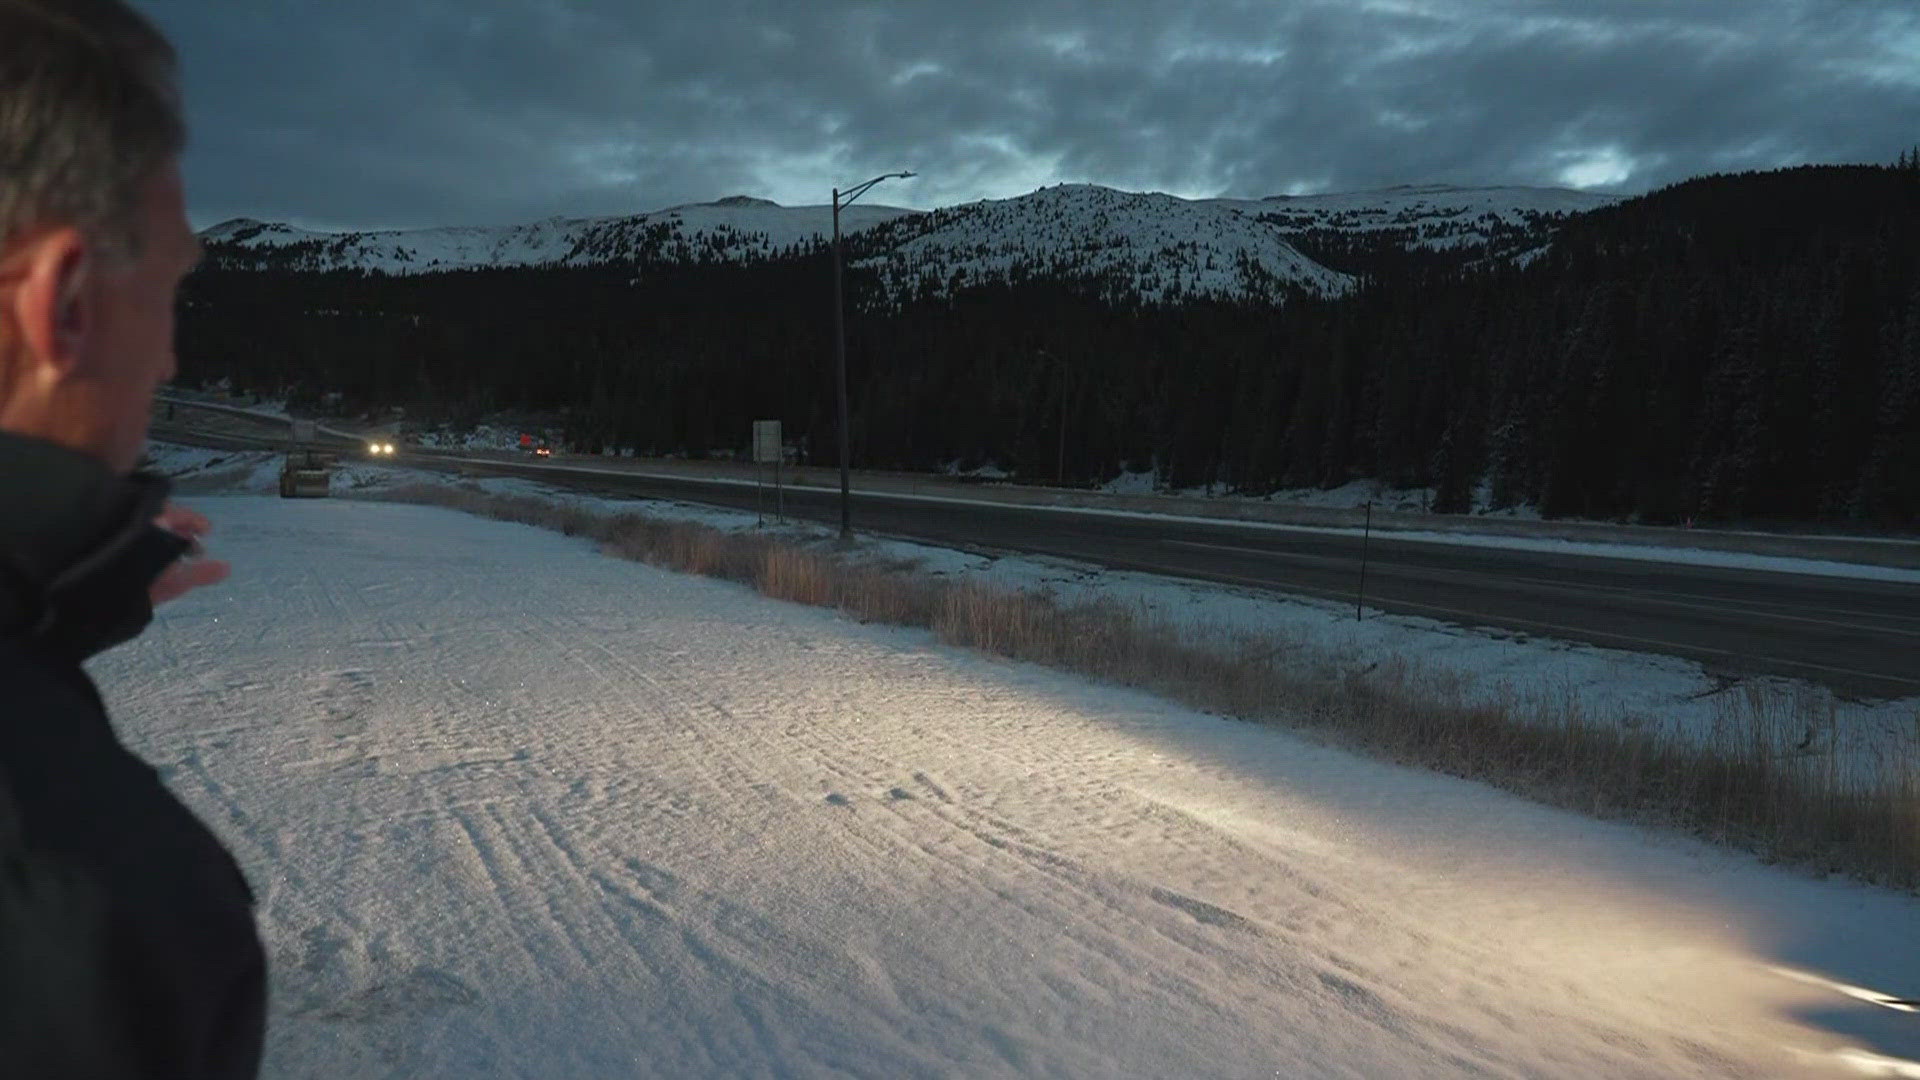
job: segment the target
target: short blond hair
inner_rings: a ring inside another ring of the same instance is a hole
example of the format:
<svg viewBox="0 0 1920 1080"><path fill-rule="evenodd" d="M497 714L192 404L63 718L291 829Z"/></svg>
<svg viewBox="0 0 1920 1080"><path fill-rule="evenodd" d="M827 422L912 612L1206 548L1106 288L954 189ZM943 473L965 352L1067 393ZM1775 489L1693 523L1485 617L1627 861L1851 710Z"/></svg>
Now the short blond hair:
<svg viewBox="0 0 1920 1080"><path fill-rule="evenodd" d="M120 0L0 0L0 256L19 238L50 227L77 227L98 243L138 247L139 206L145 184L184 149L186 130L176 83L176 52L151 23Z"/></svg>

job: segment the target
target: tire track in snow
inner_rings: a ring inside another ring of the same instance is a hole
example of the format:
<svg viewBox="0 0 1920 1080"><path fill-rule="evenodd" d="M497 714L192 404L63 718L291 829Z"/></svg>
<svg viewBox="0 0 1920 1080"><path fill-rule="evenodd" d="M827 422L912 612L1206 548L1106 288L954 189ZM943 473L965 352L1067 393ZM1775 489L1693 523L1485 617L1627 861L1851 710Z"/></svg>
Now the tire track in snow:
<svg viewBox="0 0 1920 1080"><path fill-rule="evenodd" d="M954 820L936 809L932 814L948 827L964 831L995 850L1010 854L1032 867L1068 883L1086 893L1107 898L1103 884L1117 885L1184 913L1203 924L1257 935L1264 933L1256 921L1229 910L1162 885L1102 877L1088 870L1082 863L1062 853L1058 842L1035 834L1008 819L957 801L923 772L915 771L912 779L939 803L967 820ZM840 728L829 738L819 726L802 724L790 729L827 768L846 778L858 780L871 789L906 771L898 760L882 752L867 733L880 727L868 713L860 724ZM850 753L863 753L871 767L859 771L841 760ZM843 698L835 704L851 714L864 712L856 704ZM898 802L903 789L897 786L889 789L891 801ZM1325 894L1314 892L1316 900Z"/></svg>
<svg viewBox="0 0 1920 1080"><path fill-rule="evenodd" d="M703 703L673 691L667 685L600 641L579 636L580 646L559 645L572 662L604 685L614 701L626 700L626 689L641 688L656 706L656 715L686 735L695 748L666 745L678 759L703 776L709 786L724 799L735 799L753 793L773 808L792 798L788 793L770 787L740 754L700 723L696 715ZM548 618L543 621L555 643L575 636L573 629ZM624 687L607 672L610 666L629 678L633 685Z"/></svg>
<svg viewBox="0 0 1920 1080"><path fill-rule="evenodd" d="M529 967L539 967L545 963L544 954L535 951L533 944L538 938L521 899L510 887L506 863L500 855L498 841L481 828L481 819L501 820L497 814L489 812L478 815L456 812L441 817L456 827L466 842L464 852L457 852L472 883L479 886L502 923L517 928L511 939Z"/></svg>
<svg viewBox="0 0 1920 1080"><path fill-rule="evenodd" d="M1138 932L1167 941L1197 959L1224 966L1236 980L1253 977L1303 998L1318 999L1323 1010L1368 1023L1397 1039L1414 1043L1471 1075L1498 1065L1479 1056L1474 1035L1463 1027L1424 1013L1403 994L1386 989L1395 981L1384 972L1362 972L1332 952L1305 945L1315 925L1295 926L1275 946L1253 949L1220 938L1272 937L1272 930L1256 919L1157 882L1097 873L1061 851L1057 843L1033 836L1007 818L967 804L919 771L914 778L929 799L877 798L872 805L904 822L884 843L862 836L862 823L844 825L849 835L889 858L906 849L937 866L955 867L957 858L990 872L994 860L978 850L969 858L927 839L927 824L963 833L998 855L1007 856L1105 909L1092 915L1043 892L1039 898L1015 888L998 889L963 869L957 876L1042 920L1083 929L1069 935L1082 948L1139 977ZM1359 905L1313 875L1173 807L1123 788L1100 788L1084 783L1059 787L1038 777L1023 793L1053 807L1105 794L1126 803L1137 823L1157 823L1159 834L1197 862L1219 857L1223 848L1238 860L1268 867L1298 895L1287 904L1295 911L1312 912L1320 929L1331 919L1346 924L1347 933L1404 936L1423 963L1460 963L1469 970L1499 969L1499 958L1461 950ZM807 751L822 769L871 794L910 770L868 733L897 729L842 698L834 711L858 718L832 727L819 715L788 721L780 730ZM1171 967L1151 979L1162 990L1200 1004L1209 998L1208 982ZM1597 1037L1632 1041L1630 1020L1608 1021L1590 1012L1581 1024ZM1570 981L1553 988L1556 1001L1582 1001L1584 990ZM1151 917L1151 904L1180 916L1180 924ZM1514 1018L1497 1009L1491 1019L1513 1029ZM1536 1022L1565 1020L1542 1008ZM1281 956L1274 949L1295 951L1297 958ZM1435 953L1457 954L1443 961Z"/></svg>
<svg viewBox="0 0 1920 1080"><path fill-rule="evenodd" d="M746 985L765 995L787 999L794 1009L806 1009L805 999L828 994L845 997L839 1011L879 1025L898 1019L874 1012L858 999L842 995L836 983L805 971L785 971L786 980L774 977L747 958L757 955L833 954L831 942L793 938L765 916L719 896L704 896L701 907L708 917L695 919L662 900L659 890L673 875L630 856L623 861L601 853L585 856L549 816L535 807L529 815L544 824L555 850L567 853L562 876L578 884L591 884L603 898L601 911L617 929L624 946L637 957L633 935L668 933L706 972L712 985ZM758 793L773 807L789 812L796 800L698 719L699 711L715 711L728 730L739 731L738 720L717 705L650 675L603 644L589 639L582 648L562 648L570 664L592 674L605 690L609 701L631 701L628 690L643 690L655 718L689 737L690 747L672 751L666 771L700 776L708 787L731 798L747 791ZM773 1033L763 1021L755 1021L746 997L735 996L764 1060L780 1060ZM565 640L569 628L550 622L553 640ZM707 1051L723 1057L739 1050L709 1045ZM796 979L808 992L796 995L785 984ZM634 679L627 685L609 675L609 668ZM572 950L583 957L587 952L576 934ZM624 924L613 910L626 910L630 921ZM758 931L741 936L741 927L757 927ZM654 739L647 748L657 752L661 744Z"/></svg>
<svg viewBox="0 0 1920 1080"><path fill-rule="evenodd" d="M865 964L831 940L796 938L760 913L721 896L704 896L702 908L709 916L701 921L675 917L656 897L641 897L603 871L593 873L615 903L628 907L645 923L670 920L690 953L720 978L732 982L747 980L767 994L799 1000L826 997L838 999L836 1014L862 1017L875 1026L897 1025L900 1016L875 1008L866 998L847 994L849 979L874 981L889 989L884 999L898 999L898 989L877 965ZM609 665L635 677L664 700L679 703L678 715L688 720L701 745L725 754L731 765L722 776L733 776L751 789L766 788L766 782L754 780L773 771L792 772L794 729L755 724L725 705L667 675L641 670L597 641L592 648L607 655ZM750 760L694 718L700 712L712 713L720 728L730 733L779 731L782 737L759 740L753 744L761 753L761 760ZM752 957L814 955L815 964L784 969L777 974L764 970ZM1123 977L1132 958L1121 949L1110 950L1114 977ZM789 811L804 802L791 795L791 784L775 784L782 794L781 805ZM850 959L857 970L830 979L824 975ZM880 853L865 837L854 837L857 846ZM1017 892L1002 891L1002 901L1019 902ZM713 784L716 775L707 769L706 780ZM794 998L795 988L805 988L805 994Z"/></svg>
<svg viewBox="0 0 1920 1080"><path fill-rule="evenodd" d="M1111 964L1116 975L1139 967L1139 949L1127 943L1131 926L1209 962L1235 965L1244 958L1222 954L1216 943L1199 938L1150 915L1152 909L1126 899L1149 899L1199 925L1246 934L1262 932L1251 920L1175 890L1096 873L1005 819L956 802L938 785L916 772L915 778L933 798L924 808L890 805L913 801L890 797L879 805L904 823L885 844L877 844L856 825L845 826L852 839L892 861L903 846L977 888L987 888L999 903L1014 904L1043 922L1080 927L1072 936L1080 947ZM908 771L893 756L880 752L866 732L883 727L869 721L828 734L815 717L790 720L781 728L786 737L804 747L820 768L871 792ZM1050 877L1059 886L1099 909L1091 912L1043 891L1037 896L1018 887L1019 874L1009 886L982 885L977 870L995 872L998 856L1010 857L1015 864ZM1207 994L1203 985L1170 968L1159 975L1168 991L1199 1001ZM936 832L969 837L977 843L971 855L949 849L927 836L931 825Z"/></svg>

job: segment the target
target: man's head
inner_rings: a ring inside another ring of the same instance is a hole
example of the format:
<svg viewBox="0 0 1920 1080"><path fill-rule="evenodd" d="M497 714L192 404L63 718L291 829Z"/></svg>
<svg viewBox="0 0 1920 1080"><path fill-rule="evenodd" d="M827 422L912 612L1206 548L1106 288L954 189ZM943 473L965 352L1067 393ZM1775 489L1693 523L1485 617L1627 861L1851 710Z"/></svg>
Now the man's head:
<svg viewBox="0 0 1920 1080"><path fill-rule="evenodd" d="M0 430L48 439L92 455L117 471L129 470L141 454L153 391L173 374L173 305L176 286L198 257L198 243L186 221L177 160L185 140L170 47L153 26L118 0L0 0Z"/></svg>

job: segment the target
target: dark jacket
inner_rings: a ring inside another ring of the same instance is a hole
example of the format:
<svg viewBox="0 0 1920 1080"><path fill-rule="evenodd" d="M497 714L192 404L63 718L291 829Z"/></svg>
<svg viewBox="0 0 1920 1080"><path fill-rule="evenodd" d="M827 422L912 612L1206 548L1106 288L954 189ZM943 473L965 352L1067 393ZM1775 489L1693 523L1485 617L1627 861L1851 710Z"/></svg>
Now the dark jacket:
<svg viewBox="0 0 1920 1080"><path fill-rule="evenodd" d="M82 660L138 634L152 617L146 588L186 545L153 524L168 490L158 478L116 476L91 459L47 443L0 434L0 876L0 1022L0 1077L232 1078L256 1076L264 1031L265 965L245 878L217 838L165 788L154 770L119 744Z"/></svg>

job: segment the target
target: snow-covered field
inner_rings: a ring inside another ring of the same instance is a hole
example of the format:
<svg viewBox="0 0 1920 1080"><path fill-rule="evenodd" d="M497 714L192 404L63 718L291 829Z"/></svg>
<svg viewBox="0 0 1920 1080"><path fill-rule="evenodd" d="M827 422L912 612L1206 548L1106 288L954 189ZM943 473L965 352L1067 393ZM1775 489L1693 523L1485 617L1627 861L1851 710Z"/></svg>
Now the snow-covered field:
<svg viewBox="0 0 1920 1080"><path fill-rule="evenodd" d="M1471 700L1509 704L1518 716L1534 712L1554 717L1571 702L1592 722L1656 731L1708 744L1749 738L1754 715L1790 744L1805 736L1808 765L1842 762L1873 772L1895 763L1920 763L1920 698L1862 701L1801 680L1776 677L1727 678L1688 660L1374 610L1355 621L1351 604L1115 570L1058 558L970 552L906 541L869 538L862 543L867 556L925 571L1077 601L1114 600L1146 617L1175 624L1201 639L1258 634L1357 669L1383 662L1404 662ZM1478 544L1801 573L1906 581L1920 579L1917 571L1692 549L1665 549L1490 536L1396 533L1394 538ZM731 531L760 529L759 515L709 506L588 496L527 480L493 477L475 483L496 493L533 495L610 512L634 512ZM837 531L803 522L780 523L779 532L796 545L834 545Z"/></svg>
<svg viewBox="0 0 1920 1080"><path fill-rule="evenodd" d="M1868 702L1844 697L1820 686L1786 678L1731 679L1710 674L1693 661L1376 611L1356 622L1349 604L1101 568L1064 559L976 553L911 542L869 539L864 545L868 556L917 566L928 572L1078 600L1113 599L1150 618L1173 622L1201 635L1261 634L1358 668L1387 659L1407 662L1460 689L1467 698L1551 710L1575 701L1590 720L1708 740L1743 736L1756 706L1771 717L1788 740L1797 742L1809 717L1817 719L1805 749L1816 761L1835 756L1879 767L1890 761L1920 761L1920 698ZM1729 567L1913 581L1920 572L1708 550L1581 544L1561 540L1396 533L1394 538L1482 544ZM183 480L188 491L275 491L279 457L264 453L234 453L154 444L150 452L160 470ZM760 528L756 514L690 504L593 496L527 480L494 477L473 482L491 492L540 496L609 512L636 512L735 532ZM335 478L335 492L348 495L409 480L442 482L444 478L407 469L361 463L345 466ZM837 533L822 526L793 521L779 526L783 535L799 545L831 545Z"/></svg>
<svg viewBox="0 0 1920 1080"><path fill-rule="evenodd" d="M255 884L274 970L268 1077L983 1076L1920 1076L1920 1017L1886 999L1920 997L1920 900L1761 867L1739 854L1541 808L1472 784L1370 762L1270 729L1210 718L1147 696L940 646L924 633L853 624L832 614L601 556L582 541L423 507L237 496L195 500L218 524L210 547L236 565L232 582L165 608L147 635L93 663L123 736L232 844Z"/></svg>

